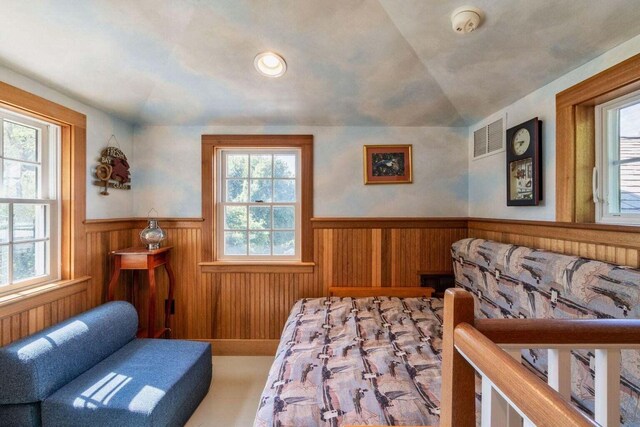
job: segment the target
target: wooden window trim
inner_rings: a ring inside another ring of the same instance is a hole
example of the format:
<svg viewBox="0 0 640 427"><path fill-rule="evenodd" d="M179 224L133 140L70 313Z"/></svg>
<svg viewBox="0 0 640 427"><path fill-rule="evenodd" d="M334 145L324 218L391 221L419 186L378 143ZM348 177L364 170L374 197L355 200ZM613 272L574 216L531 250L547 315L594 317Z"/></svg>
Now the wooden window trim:
<svg viewBox="0 0 640 427"><path fill-rule="evenodd" d="M313 262L313 234L311 222L313 211L313 135L202 135L202 214L204 219L203 228L203 262L218 261L216 238L216 197L214 184L216 175L216 149L223 148L267 148L274 147L297 148L301 151L301 237L301 263ZM288 264L284 260L281 264Z"/></svg>
<svg viewBox="0 0 640 427"><path fill-rule="evenodd" d="M571 87L556 95L556 221L562 222L591 223L595 222L595 207L592 201L591 175L595 162L595 106L640 89L640 53Z"/></svg>
<svg viewBox="0 0 640 427"><path fill-rule="evenodd" d="M80 113L8 84L0 82L0 105L4 108L45 120L60 126L60 184L61 224L59 236L60 242L60 272L61 280L73 280L85 277L87 272L86 259L86 237L84 229L84 222L86 214L86 116Z"/></svg>

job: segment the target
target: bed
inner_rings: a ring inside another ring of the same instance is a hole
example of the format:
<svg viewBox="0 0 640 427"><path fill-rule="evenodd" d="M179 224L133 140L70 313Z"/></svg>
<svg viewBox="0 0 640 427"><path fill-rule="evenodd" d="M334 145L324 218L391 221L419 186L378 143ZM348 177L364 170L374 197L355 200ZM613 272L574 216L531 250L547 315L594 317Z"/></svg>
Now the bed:
<svg viewBox="0 0 640 427"><path fill-rule="evenodd" d="M408 297L404 298L380 296L358 297L331 297L299 300L294 306L287 321L259 406L254 426L300 426L383 425L438 425L440 400L442 316L443 303L441 299L421 297Z"/></svg>

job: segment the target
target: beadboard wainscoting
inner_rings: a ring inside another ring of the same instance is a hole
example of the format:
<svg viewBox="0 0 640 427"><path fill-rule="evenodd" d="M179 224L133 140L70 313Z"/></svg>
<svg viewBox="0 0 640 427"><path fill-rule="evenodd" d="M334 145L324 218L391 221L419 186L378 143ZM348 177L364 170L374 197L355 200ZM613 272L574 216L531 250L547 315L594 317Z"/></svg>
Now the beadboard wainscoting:
<svg viewBox="0 0 640 427"><path fill-rule="evenodd" d="M172 246L171 263L176 277L175 310L171 325L173 337L211 341L216 354L273 354L289 311L295 301L300 298L327 296L329 286L419 286L419 273L443 273L451 271L450 247L452 243L467 236L517 244L632 266L639 267L640 228L532 221L456 218L318 218L312 220L314 262L288 268L277 268L216 266L203 261L203 220L185 219L160 219L160 226L168 232L165 245ZM54 290L14 303L0 300L0 341L6 344L106 301L106 291L112 269L111 251L137 245L139 232L147 225L143 218L85 221L87 271L90 276ZM134 299L131 291L133 272L123 272L116 298L133 301L141 312L141 323L145 327L147 295L146 277L140 279L138 298ZM157 313L163 312L168 281L164 271L160 268L157 275Z"/></svg>
<svg viewBox="0 0 640 427"><path fill-rule="evenodd" d="M468 236L519 245L588 258L638 268L639 264L640 238L640 227L615 226L592 224L563 223L557 222L485 219L469 219L468 224Z"/></svg>

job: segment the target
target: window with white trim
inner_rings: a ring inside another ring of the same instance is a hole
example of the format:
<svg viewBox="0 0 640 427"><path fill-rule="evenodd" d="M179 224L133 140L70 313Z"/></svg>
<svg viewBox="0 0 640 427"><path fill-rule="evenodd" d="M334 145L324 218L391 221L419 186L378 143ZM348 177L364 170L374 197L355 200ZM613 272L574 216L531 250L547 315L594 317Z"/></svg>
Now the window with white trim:
<svg viewBox="0 0 640 427"><path fill-rule="evenodd" d="M59 131L57 126L4 110L0 110L1 129L0 140L0 292L42 283L59 279L59 236L58 170L57 166Z"/></svg>
<svg viewBox="0 0 640 427"><path fill-rule="evenodd" d="M218 183L217 224L218 260L270 261L301 259L301 238L300 233L301 213L300 150L290 148L248 149L235 148L231 149L220 149L216 183Z"/></svg>

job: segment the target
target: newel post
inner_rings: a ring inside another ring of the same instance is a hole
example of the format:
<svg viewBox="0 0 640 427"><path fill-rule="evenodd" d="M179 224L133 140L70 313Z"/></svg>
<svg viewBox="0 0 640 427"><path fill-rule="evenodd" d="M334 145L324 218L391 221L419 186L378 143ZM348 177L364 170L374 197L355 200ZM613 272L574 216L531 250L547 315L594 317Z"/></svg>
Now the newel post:
<svg viewBox="0 0 640 427"><path fill-rule="evenodd" d="M475 370L454 348L454 330L457 325L463 323L474 324L474 302L473 297L468 291L453 288L446 291L444 301L443 347L442 354L441 412L440 425L444 427L475 427Z"/></svg>

